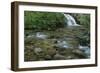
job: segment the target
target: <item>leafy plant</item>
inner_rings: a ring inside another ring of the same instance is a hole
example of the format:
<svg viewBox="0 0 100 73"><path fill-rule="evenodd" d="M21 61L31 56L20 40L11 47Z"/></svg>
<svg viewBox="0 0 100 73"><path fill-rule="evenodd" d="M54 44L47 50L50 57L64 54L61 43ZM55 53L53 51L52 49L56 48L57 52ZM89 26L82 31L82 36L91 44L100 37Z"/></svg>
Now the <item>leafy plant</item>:
<svg viewBox="0 0 100 73"><path fill-rule="evenodd" d="M24 20L25 25L25 29L39 30L56 30L54 29L58 28L64 27L64 15L60 13L55 13L51 12L53 13L47 12L35 12L29 11L25 11L24 13L25 17L24 18L25 22Z"/></svg>

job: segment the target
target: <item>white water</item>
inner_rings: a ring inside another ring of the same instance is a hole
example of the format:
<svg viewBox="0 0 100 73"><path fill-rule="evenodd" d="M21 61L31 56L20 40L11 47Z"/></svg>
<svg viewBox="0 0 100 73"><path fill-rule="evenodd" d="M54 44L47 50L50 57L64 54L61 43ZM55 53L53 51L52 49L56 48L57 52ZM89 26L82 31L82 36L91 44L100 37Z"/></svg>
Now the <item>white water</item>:
<svg viewBox="0 0 100 73"><path fill-rule="evenodd" d="M73 17L69 14L67 14L63 13L64 17L65 15L67 26L79 26L81 25L77 24L74 18L75 17Z"/></svg>
<svg viewBox="0 0 100 73"><path fill-rule="evenodd" d="M41 32L37 32L36 35L36 37L42 39L46 39L47 38L47 34L46 36L45 34Z"/></svg>
<svg viewBox="0 0 100 73"><path fill-rule="evenodd" d="M89 56L90 56L90 48L87 46L83 46L79 45L79 49L83 51L85 51L83 52Z"/></svg>
<svg viewBox="0 0 100 73"><path fill-rule="evenodd" d="M58 47L63 48L69 48L68 43L65 41L59 41L58 39Z"/></svg>

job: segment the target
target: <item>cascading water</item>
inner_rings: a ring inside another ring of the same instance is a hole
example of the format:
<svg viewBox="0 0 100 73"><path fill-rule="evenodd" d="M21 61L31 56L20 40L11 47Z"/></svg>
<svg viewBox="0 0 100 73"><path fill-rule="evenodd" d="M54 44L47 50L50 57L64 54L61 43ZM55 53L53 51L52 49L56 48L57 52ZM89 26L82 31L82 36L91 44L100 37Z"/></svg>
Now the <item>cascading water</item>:
<svg viewBox="0 0 100 73"><path fill-rule="evenodd" d="M63 13L63 14L66 19L66 21L65 21L67 24L67 26L79 26L81 25L77 24L74 18L75 17L73 17L69 14L67 14Z"/></svg>

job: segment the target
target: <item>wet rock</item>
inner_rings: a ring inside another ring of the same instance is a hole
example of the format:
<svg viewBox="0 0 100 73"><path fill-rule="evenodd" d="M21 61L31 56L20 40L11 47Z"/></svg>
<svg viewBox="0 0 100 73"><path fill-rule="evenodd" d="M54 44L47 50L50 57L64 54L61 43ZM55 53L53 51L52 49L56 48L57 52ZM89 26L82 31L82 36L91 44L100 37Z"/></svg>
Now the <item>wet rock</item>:
<svg viewBox="0 0 100 73"><path fill-rule="evenodd" d="M87 55L85 53L78 49L76 49L72 51L77 57L82 58L87 58Z"/></svg>
<svg viewBox="0 0 100 73"><path fill-rule="evenodd" d="M47 50L45 51L47 55L48 55L52 56L56 54L56 49L54 48L47 48L49 49L45 49Z"/></svg>
<svg viewBox="0 0 100 73"><path fill-rule="evenodd" d="M34 33L33 35L28 35L27 38L31 38L35 37Z"/></svg>
<svg viewBox="0 0 100 73"><path fill-rule="evenodd" d="M38 60L44 60L45 58L44 59L45 55L45 52L41 49L43 48L35 48L34 51L35 55L36 55Z"/></svg>
<svg viewBox="0 0 100 73"><path fill-rule="evenodd" d="M64 55L66 55L66 52L68 54L66 50L65 49L61 49L57 51L59 51L59 54Z"/></svg>
<svg viewBox="0 0 100 73"><path fill-rule="evenodd" d="M68 48L69 47L67 41L62 40L58 40L57 43L57 45L56 46L60 48Z"/></svg>
<svg viewBox="0 0 100 73"><path fill-rule="evenodd" d="M54 59L57 60L62 60L66 59L66 57L57 53L58 54L54 55Z"/></svg>
<svg viewBox="0 0 100 73"><path fill-rule="evenodd" d="M79 45L79 49L85 53L89 59L90 56L90 48L87 46L83 46Z"/></svg>
<svg viewBox="0 0 100 73"><path fill-rule="evenodd" d="M67 59L72 59L74 57L72 56L67 56Z"/></svg>
<svg viewBox="0 0 100 73"><path fill-rule="evenodd" d="M37 32L36 34L36 38L41 39L46 39L48 36L45 34L41 32Z"/></svg>
<svg viewBox="0 0 100 73"><path fill-rule="evenodd" d="M81 46L80 44L79 49L81 50L88 54L89 54L90 50L91 49L87 46Z"/></svg>
<svg viewBox="0 0 100 73"><path fill-rule="evenodd" d="M35 55L36 54L40 54L38 53L42 52L44 51L40 48L34 48Z"/></svg>
<svg viewBox="0 0 100 73"><path fill-rule="evenodd" d="M27 49L34 49L34 46L32 45L28 45L24 47Z"/></svg>
<svg viewBox="0 0 100 73"><path fill-rule="evenodd" d="M73 53L82 54L84 52L80 51L82 50L76 49L72 51Z"/></svg>
<svg viewBox="0 0 100 73"><path fill-rule="evenodd" d="M45 60L51 60L53 58L49 55L45 55Z"/></svg>
<svg viewBox="0 0 100 73"><path fill-rule="evenodd" d="M32 49L25 48L24 52L25 50L24 55L25 55L24 60L27 61L33 61L37 60L37 56L34 54L34 50Z"/></svg>
<svg viewBox="0 0 100 73"><path fill-rule="evenodd" d="M68 48L73 49L74 49L78 48L78 44L79 44L75 38L73 37L64 37L57 40L57 42L56 47L61 48L70 49Z"/></svg>

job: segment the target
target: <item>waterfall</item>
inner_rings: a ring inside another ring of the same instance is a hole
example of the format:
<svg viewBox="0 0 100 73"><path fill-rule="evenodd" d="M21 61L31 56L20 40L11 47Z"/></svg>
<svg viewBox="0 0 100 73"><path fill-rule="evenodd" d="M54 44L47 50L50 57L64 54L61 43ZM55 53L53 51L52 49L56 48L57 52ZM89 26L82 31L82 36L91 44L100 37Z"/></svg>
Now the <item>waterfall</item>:
<svg viewBox="0 0 100 73"><path fill-rule="evenodd" d="M67 14L63 13L63 14L66 19L66 21L65 21L67 24L67 26L79 26L81 25L77 24L74 18L75 17L73 17L69 14Z"/></svg>

